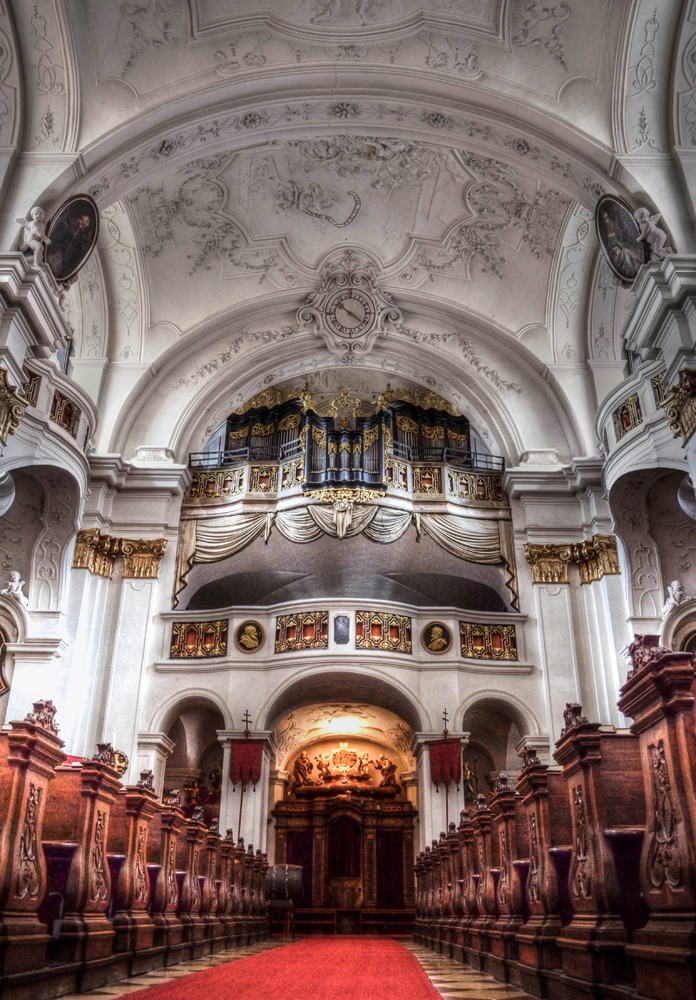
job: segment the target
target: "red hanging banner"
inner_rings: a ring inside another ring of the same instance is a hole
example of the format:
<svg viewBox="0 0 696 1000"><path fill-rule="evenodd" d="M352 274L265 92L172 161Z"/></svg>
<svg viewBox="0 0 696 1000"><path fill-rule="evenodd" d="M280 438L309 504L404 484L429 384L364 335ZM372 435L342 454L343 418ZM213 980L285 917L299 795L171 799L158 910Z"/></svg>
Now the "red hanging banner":
<svg viewBox="0 0 696 1000"><path fill-rule="evenodd" d="M443 782L447 785L452 782L459 784L461 780L461 748L459 739L447 739L429 742L431 778L436 786Z"/></svg>
<svg viewBox="0 0 696 1000"><path fill-rule="evenodd" d="M235 785L241 781L246 785L250 780L254 785L259 782L261 775L261 769L264 741L252 740L233 740L231 744L230 773L231 782Z"/></svg>

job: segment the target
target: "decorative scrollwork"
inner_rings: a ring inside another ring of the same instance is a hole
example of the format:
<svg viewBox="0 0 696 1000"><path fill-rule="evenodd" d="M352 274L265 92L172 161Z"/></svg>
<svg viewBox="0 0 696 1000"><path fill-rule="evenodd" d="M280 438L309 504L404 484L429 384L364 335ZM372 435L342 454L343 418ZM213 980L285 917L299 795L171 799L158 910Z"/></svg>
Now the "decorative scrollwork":
<svg viewBox="0 0 696 1000"><path fill-rule="evenodd" d="M314 611L280 616L276 618L276 628L275 653L283 653L299 649L328 648L328 611Z"/></svg>
<svg viewBox="0 0 696 1000"><path fill-rule="evenodd" d="M228 621L225 619L205 622L177 622L172 624L172 640L170 650L170 658L196 658L222 656L227 655L227 641Z"/></svg>
<svg viewBox="0 0 696 1000"><path fill-rule="evenodd" d="M679 370L679 380L664 401L664 413L674 437L681 436L685 445L696 430L696 371L685 368Z"/></svg>
<svg viewBox="0 0 696 1000"><path fill-rule="evenodd" d="M17 430L29 403L28 399L18 394L16 388L10 384L7 378L9 370L0 366L0 442L5 446L9 434L13 435Z"/></svg>
<svg viewBox="0 0 696 1000"><path fill-rule="evenodd" d="M487 659L516 661L518 657L515 626L511 625L493 625L459 621L462 656L475 659Z"/></svg>
<svg viewBox="0 0 696 1000"><path fill-rule="evenodd" d="M58 728L55 723L56 708L51 700L39 700L33 704L33 711L27 714L24 721L40 726L45 729L56 734L58 733Z"/></svg>
<svg viewBox="0 0 696 1000"><path fill-rule="evenodd" d="M356 648L377 649L412 654L411 617L374 611L356 611Z"/></svg>

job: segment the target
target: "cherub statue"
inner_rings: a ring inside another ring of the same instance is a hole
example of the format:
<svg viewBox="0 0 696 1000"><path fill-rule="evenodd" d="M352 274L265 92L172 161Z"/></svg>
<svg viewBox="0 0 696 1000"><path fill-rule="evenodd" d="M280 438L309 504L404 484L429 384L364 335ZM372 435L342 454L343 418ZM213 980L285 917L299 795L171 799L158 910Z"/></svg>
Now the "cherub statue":
<svg viewBox="0 0 696 1000"><path fill-rule="evenodd" d="M24 607L28 607L28 598L24 594L22 589L26 582L21 580L19 571L10 571L10 577L6 587L1 590L0 594L12 596Z"/></svg>
<svg viewBox="0 0 696 1000"><path fill-rule="evenodd" d="M15 220L23 228L23 248L32 249L34 256L34 266L39 268L44 258L45 248L51 241L46 235L46 223L44 210L39 206L35 206L30 213L30 220L19 218Z"/></svg>
<svg viewBox="0 0 696 1000"><path fill-rule="evenodd" d="M317 763L317 768L323 780L330 780L332 776L330 769L331 762L328 754L321 754L314 759Z"/></svg>
<svg viewBox="0 0 696 1000"><path fill-rule="evenodd" d="M656 225L661 218L661 214L651 215L649 209L643 206L635 211L635 218L640 228L639 241L644 241L649 248L652 254L661 259L668 254L676 252L667 243L667 233Z"/></svg>
<svg viewBox="0 0 696 1000"><path fill-rule="evenodd" d="M662 616L663 620L668 616L670 612L684 602L689 599L685 593L682 585L679 580L674 580L668 587L668 597L662 609Z"/></svg>
<svg viewBox="0 0 696 1000"><path fill-rule="evenodd" d="M357 776L358 780L367 780L369 777L369 753L366 752L359 756L358 763L358 774Z"/></svg>

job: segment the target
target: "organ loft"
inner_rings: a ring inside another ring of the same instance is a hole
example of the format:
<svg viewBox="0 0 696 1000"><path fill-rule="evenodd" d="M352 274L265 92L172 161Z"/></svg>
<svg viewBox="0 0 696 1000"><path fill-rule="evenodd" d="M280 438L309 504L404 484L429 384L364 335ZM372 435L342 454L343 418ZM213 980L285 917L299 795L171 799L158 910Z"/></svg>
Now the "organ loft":
<svg viewBox="0 0 696 1000"><path fill-rule="evenodd" d="M696 992L696 493L696 4L686 0L144 0L0 0L0 994L4 1000L92 999L154 989L144 1000L178 1000L204 993L241 1000L470 996L471 1000L685 1000Z"/></svg>

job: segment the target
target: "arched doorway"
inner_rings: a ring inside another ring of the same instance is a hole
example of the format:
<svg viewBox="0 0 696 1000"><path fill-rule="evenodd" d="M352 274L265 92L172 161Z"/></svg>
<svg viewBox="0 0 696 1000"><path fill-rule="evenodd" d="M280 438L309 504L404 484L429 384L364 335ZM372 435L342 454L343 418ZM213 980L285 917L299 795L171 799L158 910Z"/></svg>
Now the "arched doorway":
<svg viewBox="0 0 696 1000"><path fill-rule="evenodd" d="M282 718L275 729L277 775L283 784L270 811L275 832L274 861L278 864L297 864L303 868L303 897L297 916L298 927L308 933L399 933L411 930L414 903L413 858L414 823L417 817L417 782L411 748L413 728L395 712L370 703L321 702L294 708Z"/></svg>

